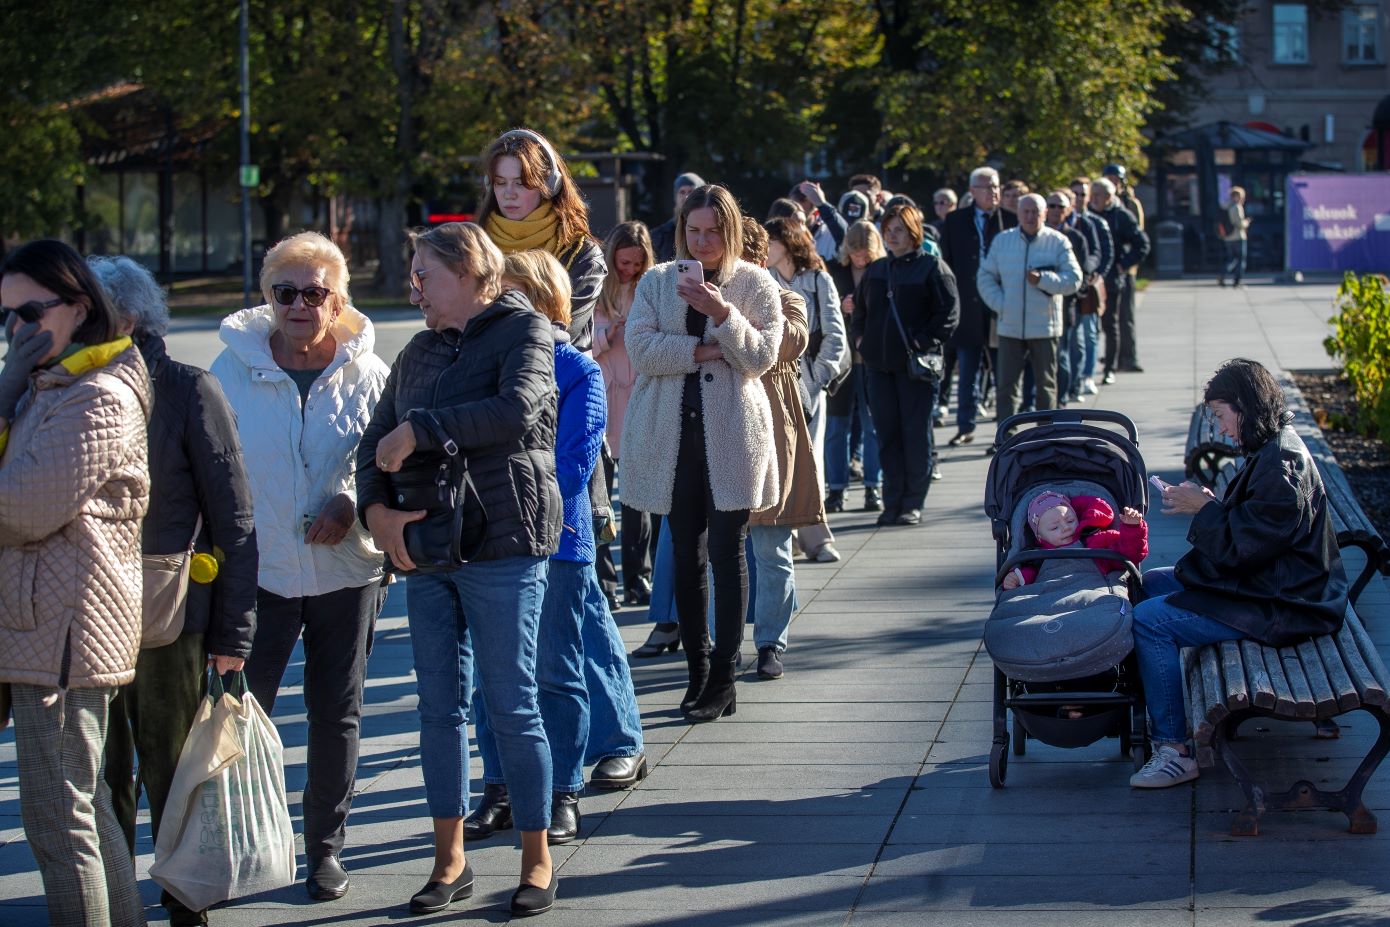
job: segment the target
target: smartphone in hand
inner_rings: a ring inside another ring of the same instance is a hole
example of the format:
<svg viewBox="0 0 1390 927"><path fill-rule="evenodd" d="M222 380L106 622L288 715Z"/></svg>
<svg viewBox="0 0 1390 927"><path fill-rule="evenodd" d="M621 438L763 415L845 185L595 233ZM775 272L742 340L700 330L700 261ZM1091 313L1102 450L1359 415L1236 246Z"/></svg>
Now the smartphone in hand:
<svg viewBox="0 0 1390 927"><path fill-rule="evenodd" d="M691 260L676 260L677 284L683 281L687 281L698 286L704 282L703 268L699 261Z"/></svg>
<svg viewBox="0 0 1390 927"><path fill-rule="evenodd" d="M1149 480L1150 484L1159 492L1162 493L1172 487L1156 475L1150 475Z"/></svg>

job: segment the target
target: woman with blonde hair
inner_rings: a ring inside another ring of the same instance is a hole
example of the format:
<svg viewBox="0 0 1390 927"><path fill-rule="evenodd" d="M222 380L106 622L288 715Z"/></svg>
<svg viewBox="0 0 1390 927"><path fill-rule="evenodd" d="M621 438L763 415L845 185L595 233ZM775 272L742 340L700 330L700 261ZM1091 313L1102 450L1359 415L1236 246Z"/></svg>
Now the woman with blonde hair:
<svg viewBox="0 0 1390 927"><path fill-rule="evenodd" d="M463 850L469 789L468 709L475 678L483 695L510 794L510 811L521 837L521 880L510 905L513 915L539 914L553 907L557 885L546 839L551 807L552 759L539 709L536 676L536 646L549 557L557 551L563 527L562 502L556 476L556 389L552 327L520 293L502 291L503 256L479 225L450 222L414 236L410 301L421 308L426 326L400 353L358 451L358 507L378 546L407 577L407 603L417 685L425 795L434 830L435 860L428 882L409 902L413 913L435 912L473 893L474 877ZM428 513L394 508L393 480L437 472L461 456L475 490L464 494L460 541L470 551L467 561L451 569L417 573L405 529Z"/></svg>
<svg viewBox="0 0 1390 927"><path fill-rule="evenodd" d="M266 304L234 313L221 322L220 336L225 348L211 366L234 412L252 494L259 560L256 628L245 670L251 693L270 714L297 641L304 641L303 697L308 719L308 776L303 803L308 892L316 901L338 898L347 892L350 879L340 860L356 777L363 688L373 626L381 605L382 557L354 516L357 489L352 458L388 377L388 367L375 355L373 323L351 305L347 262L336 244L318 232L303 232L280 241L266 254L260 279Z"/></svg>
<svg viewBox="0 0 1390 927"><path fill-rule="evenodd" d="M553 255L566 268L571 284L571 318L569 329L573 345L582 352L591 348L594 311L606 273L603 254L589 232L588 208L564 162L543 135L526 128L515 128L501 134L487 148L480 159L485 193L478 222L504 255L537 248Z"/></svg>
<svg viewBox="0 0 1390 927"><path fill-rule="evenodd" d="M627 350L625 330L638 280L654 263L651 237L645 225L633 221L620 224L611 231L604 244L604 261L610 269L604 280L595 315L593 355L602 370L607 399L607 438L614 460L621 462L621 431L631 391L636 379ZM625 504L622 508L622 564L627 605L647 605L651 597L651 574L659 528L659 516L652 517ZM608 545L604 545L599 556L609 558ZM606 474L611 496L613 474Z"/></svg>
<svg viewBox="0 0 1390 927"><path fill-rule="evenodd" d="M1222 238L1226 254L1226 260L1219 277L1219 285L1225 287L1227 275L1232 277L1232 286L1241 287L1247 259L1248 231L1251 220L1246 217L1244 206L1246 194L1244 188L1232 185L1225 208Z"/></svg>
<svg viewBox="0 0 1390 927"><path fill-rule="evenodd" d="M764 270L744 261L740 211L734 197L722 186L705 186L694 190L682 205L677 224L678 260L652 268L638 284L625 338L637 377L625 418L622 444L625 458L624 501L641 510L668 515L673 539L678 620L690 678L681 709L690 721L711 721L735 710L735 666L747 610L748 578L744 547L750 511L766 508L778 498L777 471L767 437L772 427L771 409L759 379L776 361L783 325L777 285ZM706 619L708 595L707 566L713 568L716 638L712 655Z"/></svg>
<svg viewBox="0 0 1390 927"><path fill-rule="evenodd" d="M825 505L827 512L839 512L844 510L844 494L850 483L851 458L858 457L862 462L862 479L864 490L863 512L877 512L882 510L880 489L882 476L876 433L868 404L867 382L861 356L856 349L851 352L852 366L849 378L835 394L826 399L826 430L824 460L826 488ZM830 273L841 296L841 309L846 330L850 329L855 307L854 293L868 266L886 255L879 229L870 221L858 221L851 225L835 261L830 266ZM860 421L859 446L854 446L852 422L856 414Z"/></svg>

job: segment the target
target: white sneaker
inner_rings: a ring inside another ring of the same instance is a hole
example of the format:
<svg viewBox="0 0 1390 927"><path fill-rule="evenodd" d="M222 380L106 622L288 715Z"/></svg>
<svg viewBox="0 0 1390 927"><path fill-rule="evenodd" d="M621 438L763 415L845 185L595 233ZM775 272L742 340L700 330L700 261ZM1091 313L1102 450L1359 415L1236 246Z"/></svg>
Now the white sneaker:
<svg viewBox="0 0 1390 927"><path fill-rule="evenodd" d="M1086 395L1094 395L1098 394L1098 388L1093 378L1088 377L1084 381L1081 390L1081 394Z"/></svg>
<svg viewBox="0 0 1390 927"><path fill-rule="evenodd" d="M1131 788L1157 789L1171 787L1194 780L1199 776L1198 764L1194 757L1181 755L1176 749L1168 744L1158 748L1143 768L1130 777Z"/></svg>
<svg viewBox="0 0 1390 927"><path fill-rule="evenodd" d="M824 563L838 562L841 558L838 552L831 543L826 543L815 553L813 558L815 562Z"/></svg>
<svg viewBox="0 0 1390 927"><path fill-rule="evenodd" d="M942 406L938 406L936 412L937 416L943 418L947 416L949 412L949 408L945 405L940 405Z"/></svg>

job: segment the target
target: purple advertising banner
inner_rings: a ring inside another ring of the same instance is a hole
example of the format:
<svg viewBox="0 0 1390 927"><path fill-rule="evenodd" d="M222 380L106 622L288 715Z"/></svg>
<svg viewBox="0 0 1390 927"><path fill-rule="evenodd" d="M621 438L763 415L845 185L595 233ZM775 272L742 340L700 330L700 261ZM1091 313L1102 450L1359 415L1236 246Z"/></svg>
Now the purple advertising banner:
<svg viewBox="0 0 1390 927"><path fill-rule="evenodd" d="M1286 243L1286 270L1325 271L1390 272L1390 173L1344 174L1322 174L1300 173L1287 176Z"/></svg>

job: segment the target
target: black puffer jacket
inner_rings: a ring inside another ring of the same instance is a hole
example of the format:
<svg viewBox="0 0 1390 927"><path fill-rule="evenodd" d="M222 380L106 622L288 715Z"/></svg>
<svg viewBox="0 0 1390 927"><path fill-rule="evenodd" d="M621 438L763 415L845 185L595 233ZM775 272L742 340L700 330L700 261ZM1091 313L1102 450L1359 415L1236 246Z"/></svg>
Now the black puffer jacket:
<svg viewBox="0 0 1390 927"><path fill-rule="evenodd" d="M1173 605L1216 619L1267 645L1287 646L1313 635L1336 632L1343 622L1348 588L1320 474L1294 430L1288 426L1247 459L1220 503L1209 503L1195 515L1187 537L1193 548L1177 563L1175 575L1185 588L1169 597Z"/></svg>
<svg viewBox="0 0 1390 927"><path fill-rule="evenodd" d="M162 337L143 336L139 343L153 386L155 401L149 428L150 507L143 524L142 548L145 554L168 554L186 550L201 511L204 521L195 549L221 555L218 578L211 584L190 583L184 633L203 633L206 652L215 655L245 657L250 654L255 625L258 560L251 492L245 470L235 417L216 378L204 370L170 360Z"/></svg>
<svg viewBox="0 0 1390 927"><path fill-rule="evenodd" d="M900 322L914 350L940 353L957 326L960 311L956 280L950 268L943 261L914 248L907 256L881 258L868 266L855 292L855 311L852 315L851 344L856 345L865 365L879 371L897 373L906 372L906 355L908 348L890 311L889 295L890 281Z"/></svg>
<svg viewBox="0 0 1390 927"><path fill-rule="evenodd" d="M359 515L374 503L391 504L389 479L375 465L377 443L402 421L411 420L418 448L406 464L413 467L421 457L443 458L442 442L422 412L430 412L465 457L489 520L480 561L516 556L549 556L556 551L563 518L562 502L555 472L557 401L552 326L519 293L507 292L466 325L464 330L422 331L399 354L358 449L357 483ZM477 524L464 522L465 536Z"/></svg>

